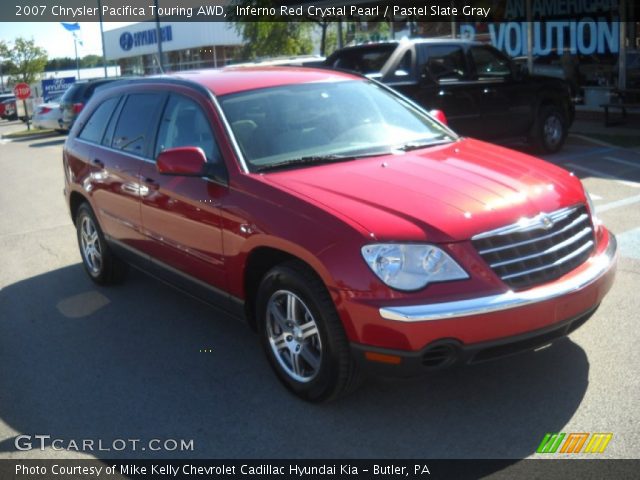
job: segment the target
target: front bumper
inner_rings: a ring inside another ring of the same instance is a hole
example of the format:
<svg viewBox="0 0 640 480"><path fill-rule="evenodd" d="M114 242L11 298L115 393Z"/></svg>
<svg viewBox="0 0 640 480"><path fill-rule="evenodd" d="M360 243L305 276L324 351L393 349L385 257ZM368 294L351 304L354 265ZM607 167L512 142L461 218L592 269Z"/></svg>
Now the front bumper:
<svg viewBox="0 0 640 480"><path fill-rule="evenodd" d="M615 274L617 259L617 245L614 235L603 229L596 252L581 266L557 280L541 286L521 291L510 291L494 295L430 304L378 306L358 310L359 313L370 312L368 319L359 325L357 337L351 339L355 358L363 360L367 357L366 353L381 360L395 358L385 369L391 368L397 372L412 372L429 367L427 356L445 356L441 366L452 363L476 361L481 357L495 357L537 347L572 331L589 318L611 287ZM366 363L373 364L376 360L369 357ZM478 357L480 351L486 352Z"/></svg>
<svg viewBox="0 0 640 480"><path fill-rule="evenodd" d="M420 305L389 307L380 308L380 316L386 319L407 322L417 322L441 320L483 314L521 307L531 304L548 301L579 291L597 281L616 264L617 244L614 236L610 234L608 246L603 253L589 259L587 267L572 277L535 288L518 292L510 291L501 294L457 301Z"/></svg>
<svg viewBox="0 0 640 480"><path fill-rule="evenodd" d="M416 376L436 371L456 365L481 363L540 348L566 336L581 326L596 312L598 304L594 308L582 314L546 328L511 337L468 345L449 339L445 339L434 342L420 351L414 352L399 351L372 347L356 344L351 345L354 358L360 365L361 369L367 372L385 376L404 377Z"/></svg>

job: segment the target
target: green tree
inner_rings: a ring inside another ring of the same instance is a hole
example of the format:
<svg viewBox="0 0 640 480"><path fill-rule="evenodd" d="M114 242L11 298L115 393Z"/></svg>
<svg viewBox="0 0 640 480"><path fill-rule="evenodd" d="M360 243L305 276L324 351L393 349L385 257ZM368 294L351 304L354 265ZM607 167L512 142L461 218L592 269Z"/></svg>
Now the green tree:
<svg viewBox="0 0 640 480"><path fill-rule="evenodd" d="M285 56L311 54L313 47L311 37L311 24L304 22L283 22L254 21L250 22L237 22L236 27L245 42L241 52L242 57L246 59L254 59L262 57Z"/></svg>
<svg viewBox="0 0 640 480"><path fill-rule="evenodd" d="M13 43L12 48L8 48L7 57L9 61L9 73L17 77L18 82L33 83L44 70L47 60L47 53L42 47L36 46L34 40L28 40L18 36Z"/></svg>
<svg viewBox="0 0 640 480"><path fill-rule="evenodd" d="M99 67L103 66L103 57L98 55L90 54L85 56L80 59L80 68L90 68Z"/></svg>

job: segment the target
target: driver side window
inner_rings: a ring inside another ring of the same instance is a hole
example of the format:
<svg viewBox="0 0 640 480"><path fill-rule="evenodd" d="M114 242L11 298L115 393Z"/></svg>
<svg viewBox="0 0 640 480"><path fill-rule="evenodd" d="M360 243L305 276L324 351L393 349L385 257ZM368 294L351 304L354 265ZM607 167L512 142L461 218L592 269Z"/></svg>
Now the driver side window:
<svg viewBox="0 0 640 480"><path fill-rule="evenodd" d="M511 74L510 66L508 60L502 57L499 53L494 51L487 47L471 47L470 50L471 57L475 65L478 79L504 78Z"/></svg>
<svg viewBox="0 0 640 480"><path fill-rule="evenodd" d="M467 69L462 47L454 45L437 45L428 48L428 60L424 67L426 76L437 82L460 80L467 76Z"/></svg>

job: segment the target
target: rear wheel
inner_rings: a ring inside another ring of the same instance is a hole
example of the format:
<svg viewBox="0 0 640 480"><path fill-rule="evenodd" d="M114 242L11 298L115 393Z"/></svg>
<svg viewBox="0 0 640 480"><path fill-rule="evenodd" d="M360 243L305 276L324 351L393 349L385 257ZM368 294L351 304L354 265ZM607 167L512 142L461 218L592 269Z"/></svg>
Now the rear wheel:
<svg viewBox="0 0 640 480"><path fill-rule="evenodd" d="M298 396L308 401L318 402L330 400L344 394L358 385L359 376L356 370L356 365L351 356L348 340L332 301L322 281L306 266L298 262L287 262L272 269L264 277L259 288L257 300L257 315L259 331L264 349L272 367L283 384Z"/></svg>
<svg viewBox="0 0 640 480"><path fill-rule="evenodd" d="M531 137L532 143L536 149L542 153L554 153L560 150L567 136L567 121L562 111L559 107L552 105L545 105L540 107L536 121L532 130Z"/></svg>
<svg viewBox="0 0 640 480"><path fill-rule="evenodd" d="M91 208L87 203L83 203L78 209L76 220L77 238L84 267L90 277L95 283L103 285L119 283L124 280L127 270L127 265L113 254L107 243Z"/></svg>

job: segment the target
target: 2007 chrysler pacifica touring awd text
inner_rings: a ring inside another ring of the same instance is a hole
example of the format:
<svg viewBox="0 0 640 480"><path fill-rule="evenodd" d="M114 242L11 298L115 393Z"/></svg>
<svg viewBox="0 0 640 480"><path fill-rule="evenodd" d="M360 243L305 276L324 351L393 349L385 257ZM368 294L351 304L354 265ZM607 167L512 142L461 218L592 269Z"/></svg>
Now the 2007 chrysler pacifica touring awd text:
<svg viewBox="0 0 640 480"><path fill-rule="evenodd" d="M540 346L577 328L593 313L613 283L616 258L616 239L598 220L581 182L569 172L527 155L457 135L404 97L364 77L327 70L282 67L227 69L115 82L97 92L75 122L64 148L65 191L86 270L97 284L121 281L127 261L231 312L244 315L257 330L273 370L288 388L306 400L323 401L350 390L363 370L407 376L456 364L481 361Z"/></svg>

